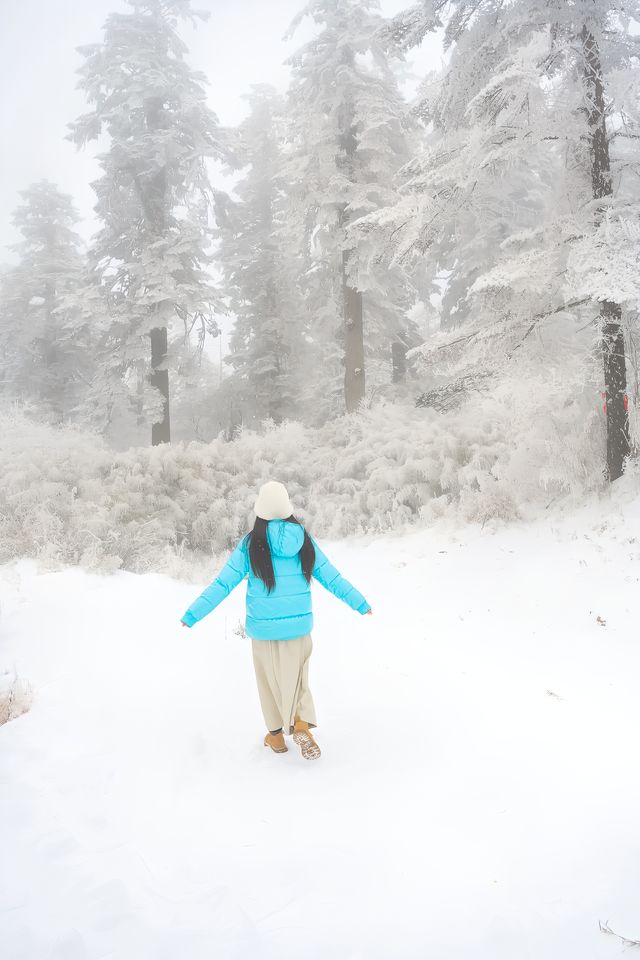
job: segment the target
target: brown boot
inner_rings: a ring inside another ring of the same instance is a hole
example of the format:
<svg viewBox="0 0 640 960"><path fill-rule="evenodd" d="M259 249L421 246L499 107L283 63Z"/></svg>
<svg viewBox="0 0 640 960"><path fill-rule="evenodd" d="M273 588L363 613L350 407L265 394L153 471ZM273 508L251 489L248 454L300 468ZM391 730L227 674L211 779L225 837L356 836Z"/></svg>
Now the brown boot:
<svg viewBox="0 0 640 960"><path fill-rule="evenodd" d="M269 746L275 753L283 753L288 751L288 748L285 742L283 733L280 732L275 734L269 733L265 736L264 743L265 746Z"/></svg>
<svg viewBox="0 0 640 960"><path fill-rule="evenodd" d="M316 759L320 758L321 754L320 748L311 734L308 722L295 718L293 738L295 743L300 747L303 758L308 759Z"/></svg>

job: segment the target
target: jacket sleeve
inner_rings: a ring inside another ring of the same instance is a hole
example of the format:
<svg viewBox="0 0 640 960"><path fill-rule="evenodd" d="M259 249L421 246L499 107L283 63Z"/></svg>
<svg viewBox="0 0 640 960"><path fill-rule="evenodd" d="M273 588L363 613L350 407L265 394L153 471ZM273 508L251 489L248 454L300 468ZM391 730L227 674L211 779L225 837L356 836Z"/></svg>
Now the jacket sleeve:
<svg viewBox="0 0 640 960"><path fill-rule="evenodd" d="M215 609L244 578L248 572L249 561L248 554L242 541L233 551L217 577L190 606L182 618L182 622L191 627Z"/></svg>
<svg viewBox="0 0 640 960"><path fill-rule="evenodd" d="M338 572L315 542L313 541L316 557L312 574L315 579L338 598L342 600L359 613L366 614L370 608L369 604L361 593Z"/></svg>

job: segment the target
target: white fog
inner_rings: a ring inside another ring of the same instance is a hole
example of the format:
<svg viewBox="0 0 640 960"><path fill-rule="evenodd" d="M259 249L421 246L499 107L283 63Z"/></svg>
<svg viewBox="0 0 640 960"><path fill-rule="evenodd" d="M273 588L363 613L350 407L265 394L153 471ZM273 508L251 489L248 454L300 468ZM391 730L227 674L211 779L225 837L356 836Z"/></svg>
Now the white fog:
<svg viewBox="0 0 640 960"><path fill-rule="evenodd" d="M67 0L25 0L2 11L0 225L0 953L14 960L615 960L640 946L638 803L640 507L640 0Z"/></svg>

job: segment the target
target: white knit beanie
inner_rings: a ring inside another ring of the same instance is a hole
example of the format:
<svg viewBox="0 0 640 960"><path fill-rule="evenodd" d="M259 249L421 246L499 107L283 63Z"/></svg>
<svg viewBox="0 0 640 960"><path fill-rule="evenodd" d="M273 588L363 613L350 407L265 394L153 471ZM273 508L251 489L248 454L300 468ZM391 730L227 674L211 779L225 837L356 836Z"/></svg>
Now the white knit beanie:
<svg viewBox="0 0 640 960"><path fill-rule="evenodd" d="M285 485L276 481L269 481L260 487L254 510L256 516L267 521L275 519L285 520L293 514L293 509Z"/></svg>

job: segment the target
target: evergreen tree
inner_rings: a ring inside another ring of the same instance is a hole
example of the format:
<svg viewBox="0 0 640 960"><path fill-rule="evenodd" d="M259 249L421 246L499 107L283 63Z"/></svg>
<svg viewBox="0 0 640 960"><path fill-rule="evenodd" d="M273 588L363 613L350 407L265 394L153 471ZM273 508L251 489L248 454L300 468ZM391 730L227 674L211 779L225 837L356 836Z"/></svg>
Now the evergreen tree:
<svg viewBox="0 0 640 960"><path fill-rule="evenodd" d="M385 355L390 370L391 344L407 326L406 316L412 301L405 275L387 261L361 256L367 240L354 226L364 216L395 201L394 182L398 169L408 157L408 120L393 71L377 37L384 23L371 0L311 0L294 21L293 31L304 17L311 17L320 31L291 58L292 80L287 100L289 131L286 173L290 202L289 225L290 249L297 251L300 296L306 307L304 330L308 346L305 402L322 418L339 409L340 392L348 412L356 410L365 395L365 359Z"/></svg>
<svg viewBox="0 0 640 960"><path fill-rule="evenodd" d="M224 288L230 311L236 316L227 361L233 368L232 383L227 386L244 412L245 421L271 419L276 423L298 414L296 403L300 357L296 347L301 335L291 267L283 248L286 207L286 187L282 178L283 105L281 97L269 86L254 87L249 97L250 112L237 131L238 161L244 169L244 175L234 189L237 199L218 198L219 241L218 258L224 277Z"/></svg>
<svg viewBox="0 0 640 960"><path fill-rule="evenodd" d="M430 146L414 164L410 195L386 219L396 227L397 256L430 255L436 268L448 271L449 323L458 328L434 346L437 353L454 345L462 362L470 357L493 370L550 317L570 336L597 319L604 362L607 421L607 473L611 480L620 475L629 448L623 327L632 322L640 304L635 276L638 251L637 235L629 228L640 212L636 162L625 145L639 134L637 109L640 75L631 24L640 14L639 0L522 0L506 5L490 0L455 0L449 5L429 0L399 16L385 32L386 42L404 45L422 37L448 9L444 40L454 51L437 95L424 108L435 126Z"/></svg>
<svg viewBox="0 0 640 960"><path fill-rule="evenodd" d="M78 218L69 196L60 192L54 184L44 180L32 185L20 194L24 201L13 214L13 222L23 239L13 248L19 261L3 275L0 290L0 352L3 374L0 388L5 396L32 406L38 414L55 423L77 418L92 375L90 341L90 330L72 302L82 279L83 264L80 239L74 228Z"/></svg>
<svg viewBox="0 0 640 960"><path fill-rule="evenodd" d="M208 210L211 192L206 159L227 157L227 145L216 118L206 103L205 78L191 69L185 60L186 48L177 32L179 20L195 17L188 0L127 0L132 11L107 17L102 43L79 48L85 59L80 71L80 84L93 108L72 124L70 137L79 145L106 135L108 148L98 158L103 173L94 185L97 196L96 213L101 225L91 251L92 266L106 301L109 319L102 346L106 415L111 422L118 411L135 410L139 424L152 419L152 443L169 441L169 366L176 367L171 345L180 334L187 337L197 323L215 333L216 294L206 270L209 260Z"/></svg>

